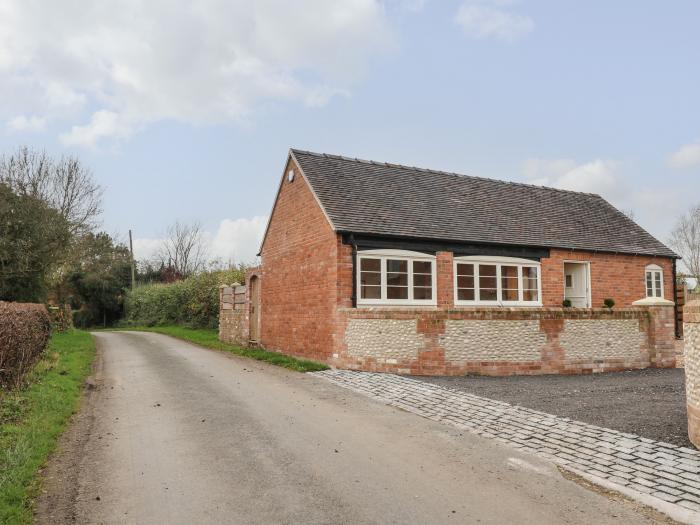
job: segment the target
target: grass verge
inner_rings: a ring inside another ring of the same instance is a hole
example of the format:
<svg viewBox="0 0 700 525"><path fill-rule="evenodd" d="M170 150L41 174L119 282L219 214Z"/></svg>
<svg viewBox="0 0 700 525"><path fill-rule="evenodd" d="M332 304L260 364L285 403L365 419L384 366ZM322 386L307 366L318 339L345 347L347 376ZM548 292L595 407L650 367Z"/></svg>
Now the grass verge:
<svg viewBox="0 0 700 525"><path fill-rule="evenodd" d="M95 352L95 346L90 333L75 330L52 335L48 348L44 356L27 376L24 387L0 395L0 524L15 524L32 523L33 501L38 492L39 484L39 470L55 447L58 438L66 426L70 417L78 407L83 383L90 371Z"/></svg>
<svg viewBox="0 0 700 525"><path fill-rule="evenodd" d="M300 359L279 353L257 348L246 348L223 342L218 339L218 329L196 329L178 326L155 326L153 327L142 327L124 328L124 330L144 331L164 334L208 348L227 352L265 362L300 372L309 372L325 370L329 369L327 365L309 360Z"/></svg>

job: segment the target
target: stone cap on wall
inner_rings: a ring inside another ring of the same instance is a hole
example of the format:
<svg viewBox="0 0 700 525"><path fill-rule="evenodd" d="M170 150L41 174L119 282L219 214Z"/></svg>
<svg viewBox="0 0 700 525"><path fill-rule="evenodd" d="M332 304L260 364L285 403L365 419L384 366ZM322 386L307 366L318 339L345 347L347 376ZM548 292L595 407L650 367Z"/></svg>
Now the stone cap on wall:
<svg viewBox="0 0 700 525"><path fill-rule="evenodd" d="M632 304L635 306L674 306L675 304L673 301L661 298L655 297L646 297L648 298L641 299L633 302Z"/></svg>

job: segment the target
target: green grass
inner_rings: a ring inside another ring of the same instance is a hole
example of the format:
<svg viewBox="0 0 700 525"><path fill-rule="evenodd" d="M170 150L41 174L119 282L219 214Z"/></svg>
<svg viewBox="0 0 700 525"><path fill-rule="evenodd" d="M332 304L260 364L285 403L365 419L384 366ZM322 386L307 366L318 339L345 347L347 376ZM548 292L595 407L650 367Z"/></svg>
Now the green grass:
<svg viewBox="0 0 700 525"><path fill-rule="evenodd" d="M246 348L223 342L218 339L218 329L196 329L178 326L155 326L153 327L142 327L124 328L124 330L144 331L164 334L208 348L227 352L265 362L300 372L309 372L326 370L330 368L324 364L308 360L300 359L290 356L257 348Z"/></svg>
<svg viewBox="0 0 700 525"><path fill-rule="evenodd" d="M32 523L33 501L38 492L39 484L38 470L46 461L56 444L58 437L65 428L70 417L78 407L83 382L91 370L91 363L95 354L95 346L90 333L75 330L53 335L44 356L28 375L22 388L0 395L0 470L0 524L15 524Z"/></svg>

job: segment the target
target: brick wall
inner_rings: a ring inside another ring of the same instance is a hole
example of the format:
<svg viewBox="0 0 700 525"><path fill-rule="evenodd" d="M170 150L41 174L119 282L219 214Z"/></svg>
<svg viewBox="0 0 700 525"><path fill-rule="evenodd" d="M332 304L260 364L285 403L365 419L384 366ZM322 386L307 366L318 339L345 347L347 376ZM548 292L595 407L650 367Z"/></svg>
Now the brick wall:
<svg viewBox="0 0 700 525"><path fill-rule="evenodd" d="M685 347L684 346L686 392L689 439L700 449L700 301L690 301L685 305L683 314Z"/></svg>
<svg viewBox="0 0 700 525"><path fill-rule="evenodd" d="M350 301L352 282L352 263L339 264L338 253L339 239L331 228L307 183L291 158L285 170L262 250L261 301L261 345L267 349L325 361L332 354L335 313L338 302ZM295 170L295 179L291 183L287 177L288 170Z"/></svg>
<svg viewBox="0 0 700 525"><path fill-rule="evenodd" d="M611 254L567 250L551 249L549 258L544 258L541 262L543 306L561 306L564 295L564 261L590 261L591 297L593 307L601 307L605 298L613 298L617 306L631 306L633 302L646 297L645 278L645 267L650 264L655 264L663 268L664 294L665 299L673 300L673 288L672 259L659 257Z"/></svg>
<svg viewBox="0 0 700 525"><path fill-rule="evenodd" d="M378 308L368 309L340 309L336 335L337 347L330 364L343 368L422 375L462 375L472 373L488 375L533 374L557 373L562 374L589 373L651 367L673 367L673 307L667 306L605 309L519 308L419 309Z"/></svg>
<svg viewBox="0 0 700 525"><path fill-rule="evenodd" d="M248 287L240 285L239 283L234 283L230 286L222 285L219 290L219 340L239 345L247 345L249 340L249 306Z"/></svg>

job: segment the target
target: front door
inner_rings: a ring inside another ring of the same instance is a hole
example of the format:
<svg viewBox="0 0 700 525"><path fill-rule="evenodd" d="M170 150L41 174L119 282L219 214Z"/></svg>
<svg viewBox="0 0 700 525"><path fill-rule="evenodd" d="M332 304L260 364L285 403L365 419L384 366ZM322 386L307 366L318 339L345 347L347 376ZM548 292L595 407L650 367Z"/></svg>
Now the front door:
<svg viewBox="0 0 700 525"><path fill-rule="evenodd" d="M259 343L260 331L260 281L257 276L253 276L250 281L250 312L249 321L250 325L249 332L249 339L251 343Z"/></svg>
<svg viewBox="0 0 700 525"><path fill-rule="evenodd" d="M564 298L570 300L573 307L584 308L590 307L589 300L588 263L573 263L566 262L564 266L565 291Z"/></svg>

